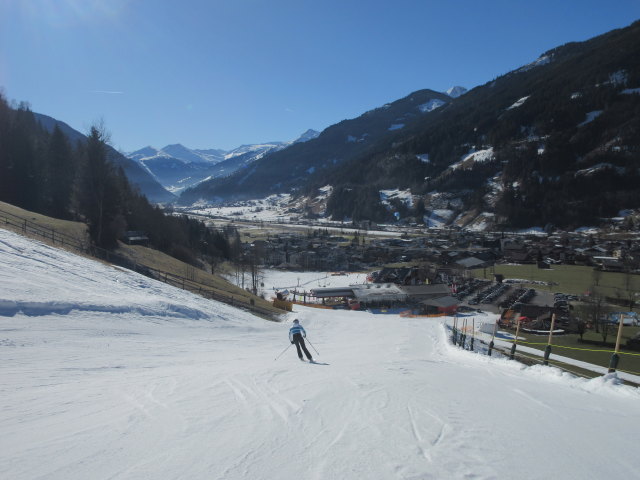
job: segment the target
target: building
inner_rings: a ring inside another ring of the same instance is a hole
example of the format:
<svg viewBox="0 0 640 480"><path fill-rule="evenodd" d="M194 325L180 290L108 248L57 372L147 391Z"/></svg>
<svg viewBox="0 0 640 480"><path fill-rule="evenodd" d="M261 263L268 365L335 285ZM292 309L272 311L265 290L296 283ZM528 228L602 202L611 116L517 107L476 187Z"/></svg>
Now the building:
<svg viewBox="0 0 640 480"><path fill-rule="evenodd" d="M145 232L139 231L128 231L120 238L123 242L129 245L141 245L147 247L149 244L149 239Z"/></svg>

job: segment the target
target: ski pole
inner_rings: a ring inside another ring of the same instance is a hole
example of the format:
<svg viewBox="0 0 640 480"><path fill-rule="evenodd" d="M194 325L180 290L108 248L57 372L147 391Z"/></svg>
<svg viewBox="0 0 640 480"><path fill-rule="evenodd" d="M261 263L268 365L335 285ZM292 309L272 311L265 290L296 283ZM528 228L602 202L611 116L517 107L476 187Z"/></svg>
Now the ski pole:
<svg viewBox="0 0 640 480"><path fill-rule="evenodd" d="M274 357L274 361L278 360L288 349L289 348L291 347L292 343L284 349L275 359Z"/></svg>
<svg viewBox="0 0 640 480"><path fill-rule="evenodd" d="M314 346L310 341L311 340L307 339L308 342L312 347L317 354L320 355L316 348Z"/></svg>

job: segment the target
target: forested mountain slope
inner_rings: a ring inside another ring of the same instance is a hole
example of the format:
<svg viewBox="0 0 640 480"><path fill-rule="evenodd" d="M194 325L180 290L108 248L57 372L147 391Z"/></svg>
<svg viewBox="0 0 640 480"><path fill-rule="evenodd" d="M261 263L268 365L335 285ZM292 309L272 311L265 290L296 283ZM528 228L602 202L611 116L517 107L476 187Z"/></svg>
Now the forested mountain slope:
<svg viewBox="0 0 640 480"><path fill-rule="evenodd" d="M181 200L254 197L274 192L291 191L312 197L320 186L332 185L332 194L327 203L327 214L336 218L384 220L412 217L421 222L438 210L450 211L450 221L462 225L488 214L495 222L516 227L551 223L562 227L598 222L600 218L617 215L620 210L640 207L640 22L583 42L566 44L544 53L534 62L453 99L424 89L403 99L326 129L318 139L268 156L245 171L186 193ZM409 201L386 202L380 191L392 189L409 191ZM447 101L436 108L427 108L429 100Z"/></svg>
<svg viewBox="0 0 640 480"><path fill-rule="evenodd" d="M203 198L254 198L272 193L291 190L324 172L333 172L337 166L347 163L352 159L369 151L381 140L392 137L394 133L416 122L423 116L445 105L453 99L448 95L430 90L422 90L402 99L368 112L355 119L345 120L324 130L317 138L304 142L294 144L283 150L268 155L231 176L206 182L182 194L181 201L187 203Z"/></svg>
<svg viewBox="0 0 640 480"><path fill-rule="evenodd" d="M110 146L107 146L109 159L113 164L122 168L130 183L139 189L150 201L160 203L175 201L174 195L169 192L148 173L135 162L131 160ZM85 143L87 140L86 136L71 127L65 123L49 116L37 113L32 113L35 119L47 132L52 133L56 126L60 129L63 134L73 143Z"/></svg>

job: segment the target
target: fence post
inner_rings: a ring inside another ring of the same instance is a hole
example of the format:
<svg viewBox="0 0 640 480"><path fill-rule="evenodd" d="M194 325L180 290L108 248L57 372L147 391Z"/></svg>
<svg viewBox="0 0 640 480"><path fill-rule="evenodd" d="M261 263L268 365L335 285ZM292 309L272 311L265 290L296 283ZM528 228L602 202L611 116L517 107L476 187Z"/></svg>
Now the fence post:
<svg viewBox="0 0 640 480"><path fill-rule="evenodd" d="M492 338L489 344L488 355L489 356L493 355L492 354L492 351L494 347L494 341L496 333L498 322L497 320L494 325L493 331Z"/></svg>
<svg viewBox="0 0 640 480"><path fill-rule="evenodd" d="M512 361L515 357L515 353L519 334L520 324L520 320L518 319L517 325L515 338L511 350L510 354L510 358Z"/></svg>
<svg viewBox="0 0 640 480"><path fill-rule="evenodd" d="M618 354L620 346L623 326L623 315L619 314L619 321L618 332L616 342L614 353L611 358L609 368L607 372L612 373L616 371L619 360L619 354Z"/></svg>
<svg viewBox="0 0 640 480"><path fill-rule="evenodd" d="M466 329L467 325L467 321L466 317L463 321L463 325L462 330L460 341L460 345L462 349L465 349L466 337Z"/></svg>
<svg viewBox="0 0 640 480"><path fill-rule="evenodd" d="M470 344L470 350L473 351L474 349L475 330L475 318L473 318L472 321L472 334Z"/></svg>
<svg viewBox="0 0 640 480"><path fill-rule="evenodd" d="M452 332L452 341L453 345L456 345L457 343L457 317L454 317Z"/></svg>
<svg viewBox="0 0 640 480"><path fill-rule="evenodd" d="M548 343L545 349L544 358L544 365L548 365L548 360L552 349L551 345L552 341L553 332L555 325L556 314L554 313L552 316L551 324L549 333L548 342Z"/></svg>
<svg viewBox="0 0 640 480"><path fill-rule="evenodd" d="M616 371L618 364L619 360L619 356L617 352L611 356L608 372L608 373L612 373Z"/></svg>

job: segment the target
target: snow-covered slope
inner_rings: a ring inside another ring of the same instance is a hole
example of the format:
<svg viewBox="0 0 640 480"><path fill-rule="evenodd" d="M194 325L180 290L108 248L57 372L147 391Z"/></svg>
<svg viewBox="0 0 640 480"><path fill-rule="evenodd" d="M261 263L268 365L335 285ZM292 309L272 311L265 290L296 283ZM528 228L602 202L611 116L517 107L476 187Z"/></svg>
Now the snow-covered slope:
<svg viewBox="0 0 640 480"><path fill-rule="evenodd" d="M463 352L449 345L441 320L410 319L357 312L297 308L284 323L267 322L242 311L177 290L137 274L97 263L0 230L0 479L226 479L444 479L635 478L640 462L633 450L640 413L639 390L617 384L611 378L588 381L567 376L552 368L527 368L510 361ZM292 318L300 318L319 364L300 363L286 336Z"/></svg>

